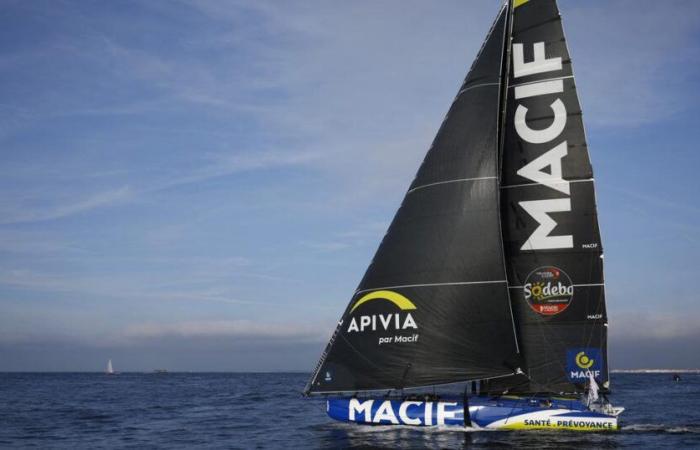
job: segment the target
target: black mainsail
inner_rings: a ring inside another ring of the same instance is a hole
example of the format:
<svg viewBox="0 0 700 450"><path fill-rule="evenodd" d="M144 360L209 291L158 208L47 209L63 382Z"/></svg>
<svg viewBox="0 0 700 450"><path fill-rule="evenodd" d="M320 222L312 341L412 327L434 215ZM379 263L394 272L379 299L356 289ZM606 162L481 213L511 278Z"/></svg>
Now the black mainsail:
<svg viewBox="0 0 700 450"><path fill-rule="evenodd" d="M498 127L503 56L508 9L504 6L459 91L438 133L365 275L351 300L306 389L307 393L351 392L369 390L398 389L504 376L515 372L517 349L507 287L499 213Z"/></svg>
<svg viewBox="0 0 700 450"><path fill-rule="evenodd" d="M524 371L527 376L490 382L491 389L507 388L510 392L541 393L573 393L582 391L588 381L587 371L593 372L597 381L607 388L608 382L607 355L607 321L604 297L602 248L597 218L593 178L570 56L567 48L560 15L555 0L516 1L512 19L511 68L508 78L506 116L501 183L501 203L508 278L521 351L525 359Z"/></svg>
<svg viewBox="0 0 700 450"><path fill-rule="evenodd" d="M591 375L608 389L607 324L604 295L602 249L597 219L592 173L570 59L555 0L511 0L501 10L362 281L355 292L306 387L307 395L401 389L483 379L483 391L496 394L511 393L573 394L582 392Z"/></svg>

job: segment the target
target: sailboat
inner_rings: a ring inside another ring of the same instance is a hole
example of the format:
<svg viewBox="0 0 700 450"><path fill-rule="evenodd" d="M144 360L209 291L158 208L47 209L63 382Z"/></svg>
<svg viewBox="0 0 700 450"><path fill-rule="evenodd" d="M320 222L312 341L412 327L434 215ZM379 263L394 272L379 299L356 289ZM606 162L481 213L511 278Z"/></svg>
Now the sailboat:
<svg viewBox="0 0 700 450"><path fill-rule="evenodd" d="M431 426L453 425L487 429L564 429L596 431L617 429L621 407L611 406L607 348L607 324L603 272L603 252L597 218L593 176L571 62L556 0L510 0L503 5L375 255L329 341L303 392L327 397L327 414L337 420L368 424ZM433 396L435 387L460 387L452 396Z"/></svg>
<svg viewBox="0 0 700 450"><path fill-rule="evenodd" d="M112 361L113 360L109 359L107 364L107 368L105 373L108 375L115 375L116 373L113 369Z"/></svg>

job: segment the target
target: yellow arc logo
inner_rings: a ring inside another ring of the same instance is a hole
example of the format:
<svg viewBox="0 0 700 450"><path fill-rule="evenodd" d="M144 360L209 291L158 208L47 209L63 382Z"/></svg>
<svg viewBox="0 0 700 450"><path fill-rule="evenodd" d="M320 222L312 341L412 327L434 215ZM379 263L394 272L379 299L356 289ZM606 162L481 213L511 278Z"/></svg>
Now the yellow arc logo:
<svg viewBox="0 0 700 450"><path fill-rule="evenodd" d="M585 353L586 352L578 352L575 358L575 361L578 366L583 369L587 369L590 368L594 363L596 361L588 357Z"/></svg>
<svg viewBox="0 0 700 450"><path fill-rule="evenodd" d="M381 290L366 294L356 301L352 307L350 313L363 304L373 300L381 299L390 301L395 305L402 310L415 310L416 306L406 297L396 292L385 290Z"/></svg>

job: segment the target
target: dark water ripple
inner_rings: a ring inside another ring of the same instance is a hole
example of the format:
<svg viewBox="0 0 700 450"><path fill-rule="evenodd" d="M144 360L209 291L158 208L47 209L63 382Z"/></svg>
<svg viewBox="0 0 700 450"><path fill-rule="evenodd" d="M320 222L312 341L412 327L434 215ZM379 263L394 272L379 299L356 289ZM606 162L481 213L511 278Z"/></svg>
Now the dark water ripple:
<svg viewBox="0 0 700 450"><path fill-rule="evenodd" d="M544 432L472 432L461 429L366 426L355 426L331 421L325 414L325 403L318 399L302 399L299 393L307 378L306 374L121 374L113 377L100 374L0 374L0 448L242 448L465 448L503 447L538 448L607 448L630 447L663 448L700 448L700 375L685 375L681 383L673 383L667 374L614 374L614 403L626 407L622 431L614 433Z"/></svg>

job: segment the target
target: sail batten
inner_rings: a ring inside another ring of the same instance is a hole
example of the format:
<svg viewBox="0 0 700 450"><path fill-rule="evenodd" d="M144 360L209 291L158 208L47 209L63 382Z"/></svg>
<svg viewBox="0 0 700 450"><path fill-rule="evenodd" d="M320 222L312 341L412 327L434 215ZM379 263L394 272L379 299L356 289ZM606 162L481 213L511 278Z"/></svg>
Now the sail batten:
<svg viewBox="0 0 700 450"><path fill-rule="evenodd" d="M467 178L448 180L438 181L424 185L414 187L410 189L407 193L409 194L417 190L429 187L442 185L443 184L462 182L471 181L476 181L497 179L497 176L488 176L484 177Z"/></svg>

